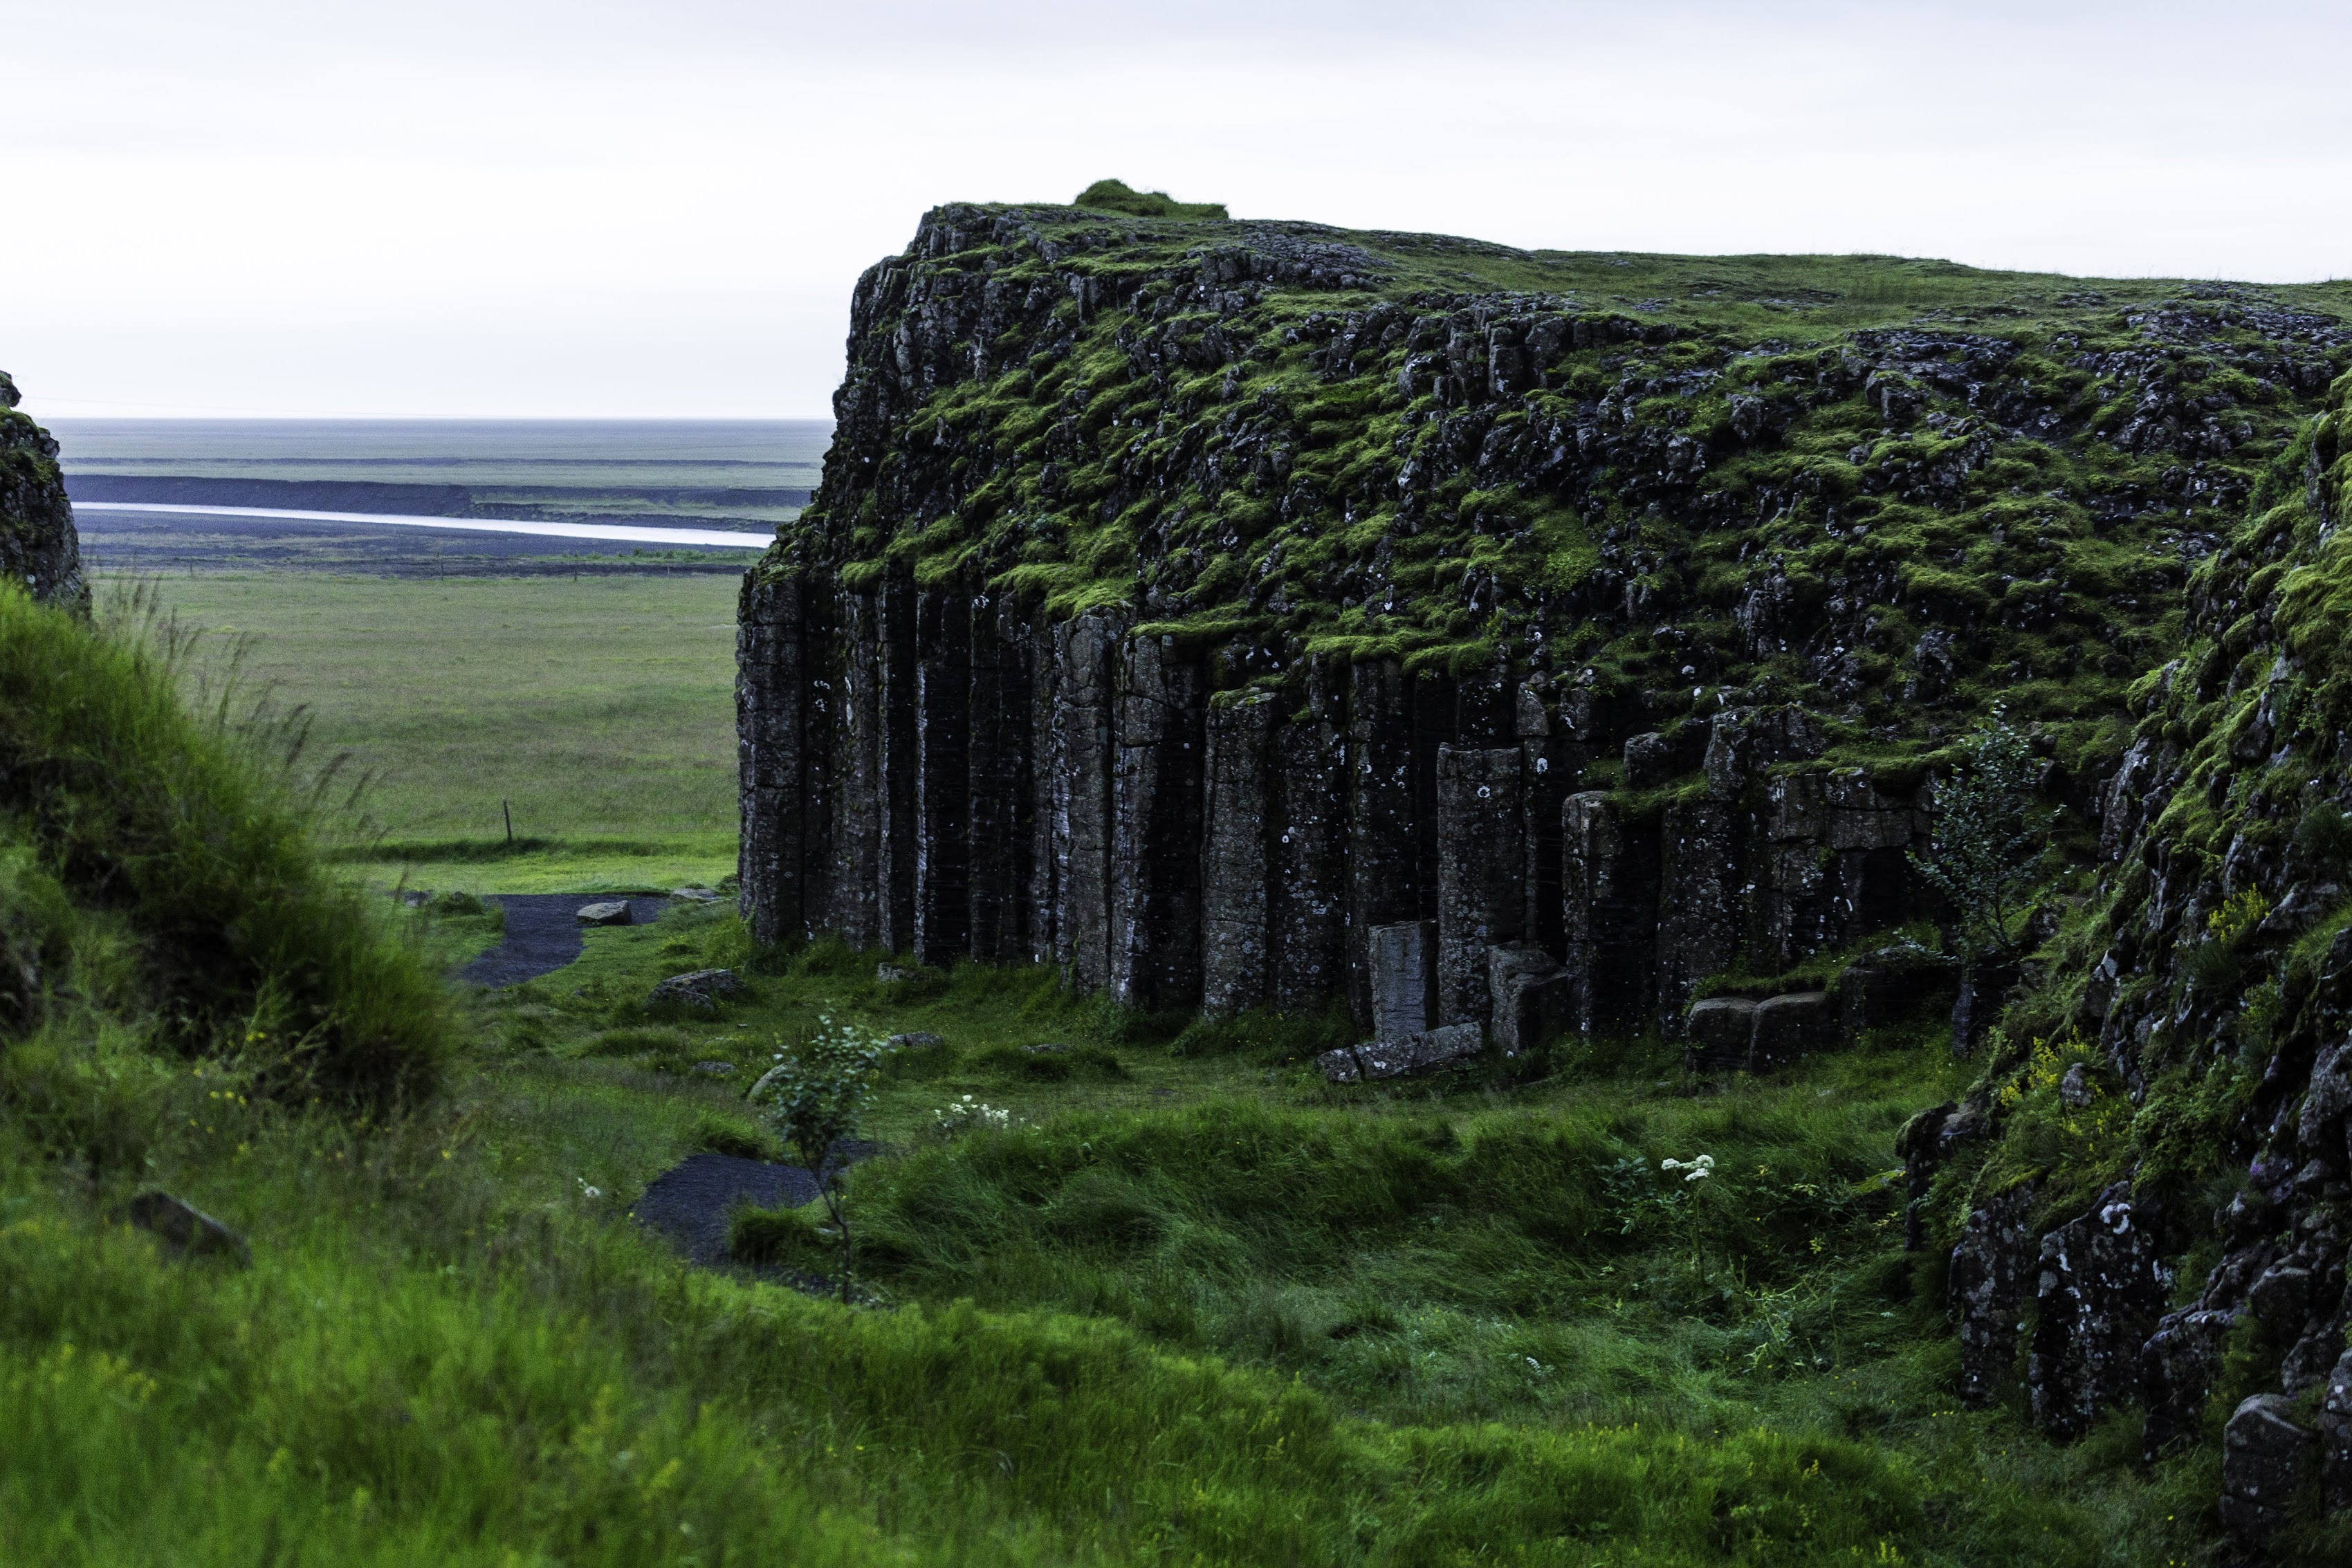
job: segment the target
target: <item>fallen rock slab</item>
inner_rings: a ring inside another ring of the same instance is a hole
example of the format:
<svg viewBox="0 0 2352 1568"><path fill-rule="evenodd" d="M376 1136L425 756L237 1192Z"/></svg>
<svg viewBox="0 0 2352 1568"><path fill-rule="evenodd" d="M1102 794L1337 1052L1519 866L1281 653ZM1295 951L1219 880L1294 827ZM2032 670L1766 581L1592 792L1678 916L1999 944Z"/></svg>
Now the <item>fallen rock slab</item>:
<svg viewBox="0 0 2352 1568"><path fill-rule="evenodd" d="M1378 1040L1325 1051L1317 1059L1328 1081L1337 1083L1370 1081L1430 1072L1477 1057L1484 1049L1484 1031L1478 1024L1465 1022L1415 1033L1394 1040Z"/></svg>
<svg viewBox="0 0 2352 1568"><path fill-rule="evenodd" d="M1768 998L1757 1004L1748 1064L1752 1071L1790 1064L1832 1043L1834 1019L1826 992L1812 991L1783 994Z"/></svg>
<svg viewBox="0 0 2352 1568"><path fill-rule="evenodd" d="M631 906L627 900L613 900L593 903L581 907L576 913L576 919L583 925L600 926L630 925L634 922Z"/></svg>
<svg viewBox="0 0 2352 1568"><path fill-rule="evenodd" d="M132 1198L128 1210L131 1223L156 1236L174 1257L220 1257L231 1260L240 1267L250 1266L250 1247L243 1237L228 1226L168 1193L152 1189Z"/></svg>
<svg viewBox="0 0 2352 1568"><path fill-rule="evenodd" d="M720 1002L740 996L745 988L735 971L717 967L671 977L657 983L647 996L646 1006L675 1005L703 1013L715 1013Z"/></svg>
<svg viewBox="0 0 2352 1568"><path fill-rule="evenodd" d="M2294 1402L2283 1394L2260 1394L2242 1400L2224 1430L2221 1519L2225 1530L2243 1546L2257 1546L2285 1523L2287 1506L2295 1490L2304 1454L2314 1435L2294 1419Z"/></svg>
<svg viewBox="0 0 2352 1568"><path fill-rule="evenodd" d="M1719 997L1704 999L1693 1005L1686 1015L1685 1070L1693 1072L1735 1070L1746 1065L1754 1032L1757 1003L1748 998Z"/></svg>

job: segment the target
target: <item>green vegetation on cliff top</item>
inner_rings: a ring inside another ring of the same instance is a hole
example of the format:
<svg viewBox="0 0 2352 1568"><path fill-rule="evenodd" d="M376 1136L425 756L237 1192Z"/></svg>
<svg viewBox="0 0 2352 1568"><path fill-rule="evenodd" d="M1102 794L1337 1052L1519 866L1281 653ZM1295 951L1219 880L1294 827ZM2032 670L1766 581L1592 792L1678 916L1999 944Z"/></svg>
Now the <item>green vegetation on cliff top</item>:
<svg viewBox="0 0 2352 1568"><path fill-rule="evenodd" d="M2126 683L2164 658L2180 635L2179 592L2352 348L2352 287L2083 279L1882 256L1672 256L1513 250L1475 241L1283 223L1110 219L1081 208L948 206L930 214L910 251L867 276L825 479L810 511L782 533L769 570L819 564L862 590L892 572L1030 595L1053 617L1109 610L1138 629L1246 651L1218 665L1226 681L1286 681L1305 660L1389 655L1459 673L1538 672L1638 706L1642 727L1664 728L1721 706L1799 701L1829 717L1836 759L1916 758L1999 698L2072 761L2110 744Z"/></svg>

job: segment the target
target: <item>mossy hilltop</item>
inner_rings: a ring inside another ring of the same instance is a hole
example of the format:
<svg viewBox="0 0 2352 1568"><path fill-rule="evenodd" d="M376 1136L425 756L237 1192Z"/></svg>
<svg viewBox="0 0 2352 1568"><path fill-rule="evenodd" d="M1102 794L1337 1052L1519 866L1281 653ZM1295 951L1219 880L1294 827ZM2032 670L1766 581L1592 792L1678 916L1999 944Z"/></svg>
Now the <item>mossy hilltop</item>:
<svg viewBox="0 0 2352 1568"><path fill-rule="evenodd" d="M2168 653L2188 570L2215 545L2352 347L2352 287L2094 281L1883 257L1680 257L1516 251L1474 241L1276 223L1151 220L1066 208L945 206L927 216L910 250L860 280L835 447L814 506L782 536L768 570L819 562L868 587L891 571L1039 598L1051 617L1118 604L1145 631L1246 649L1234 679L1278 678L1305 660L1391 653L1466 675L1505 661L1637 704L1649 728L1731 702L1801 702L1834 718L1855 751L1926 747L1994 697L2074 735L2119 708L2123 684Z"/></svg>

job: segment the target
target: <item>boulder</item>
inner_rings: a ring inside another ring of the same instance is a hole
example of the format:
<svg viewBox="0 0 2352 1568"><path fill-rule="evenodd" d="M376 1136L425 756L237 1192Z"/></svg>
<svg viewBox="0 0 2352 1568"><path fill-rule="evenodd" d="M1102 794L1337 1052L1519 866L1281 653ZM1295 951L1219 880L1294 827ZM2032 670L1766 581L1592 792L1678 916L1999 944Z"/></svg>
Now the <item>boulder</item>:
<svg viewBox="0 0 2352 1568"><path fill-rule="evenodd" d="M1786 994L1768 998L1757 1005L1748 1065L1753 1071L1787 1064L1827 1047L1834 1041L1833 1016L1827 992L1811 991Z"/></svg>
<svg viewBox="0 0 2352 1568"><path fill-rule="evenodd" d="M1747 998L1723 997L1704 999L1693 1005L1685 1020L1688 1040L1685 1051L1685 1069L1694 1072L1738 1069L1746 1064L1753 1037L1758 1003Z"/></svg>
<svg viewBox="0 0 2352 1568"><path fill-rule="evenodd" d="M2352 1349L2346 1350L2336 1361L2323 1398L2319 1420L2322 1500L2325 1510L2331 1513L2352 1512Z"/></svg>
<svg viewBox="0 0 2352 1568"><path fill-rule="evenodd" d="M166 1192L151 1190L136 1196L129 1204L128 1216L132 1224L155 1235L173 1256L184 1258L216 1257L226 1259L242 1268L251 1263L250 1245L230 1227Z"/></svg>
<svg viewBox="0 0 2352 1568"><path fill-rule="evenodd" d="M2033 1244L2026 1221L2033 1196L2033 1183L2007 1189L1969 1216L1961 1239L1953 1249L1948 1275L1950 1309L1958 1324L1960 1349L1959 1397L1969 1405L1990 1404L2013 1369L2025 1279Z"/></svg>
<svg viewBox="0 0 2352 1568"><path fill-rule="evenodd" d="M625 925L634 923L631 904L624 899L595 902L583 906L576 912L576 918L581 924L593 926Z"/></svg>
<svg viewBox="0 0 2352 1568"><path fill-rule="evenodd" d="M2311 1445L2314 1434L2293 1419L2294 1403L2284 1395L2271 1393L2252 1396L2241 1403L2224 1429L2221 1518L2224 1529L2242 1546L2257 1546L2284 1523L2286 1507L2295 1489L2305 1452Z"/></svg>
<svg viewBox="0 0 2352 1568"><path fill-rule="evenodd" d="M1958 974L1951 1013L1952 1049L1955 1055L1967 1055L1983 1041L2002 1008L2008 992L2021 976L2014 962L1980 960L1974 965L1961 967Z"/></svg>
<svg viewBox="0 0 2352 1568"><path fill-rule="evenodd" d="M2154 1226L2124 1182L2105 1190L2085 1213L2043 1236L2041 1243L2036 1315L2028 1373L2033 1413L2043 1429L2061 1442L2087 1433L2102 1411L2138 1394L2140 1354L2164 1310L2170 1277L2159 1260Z"/></svg>
<svg viewBox="0 0 2352 1568"><path fill-rule="evenodd" d="M923 1031L909 1031L890 1036L884 1041L887 1049L898 1051L938 1048L945 1043L943 1037L934 1032Z"/></svg>
<svg viewBox="0 0 2352 1568"><path fill-rule="evenodd" d="M739 996L745 987L738 975L730 969L714 968L695 971L665 978L655 986L646 1000L648 1007L672 1005L704 1013L714 1013L720 1002Z"/></svg>
<svg viewBox="0 0 2352 1568"><path fill-rule="evenodd" d="M2207 1308L2186 1308L2165 1315L2138 1354L2138 1389L2145 1410L2142 1442L2144 1458L2151 1463L2175 1439L2196 1432L2235 1313Z"/></svg>
<svg viewBox="0 0 2352 1568"><path fill-rule="evenodd" d="M1435 980L1436 930L1433 922L1415 921L1376 926L1370 929L1368 952L1372 1023L1376 1040L1399 1040L1422 1033L1430 1027Z"/></svg>
<svg viewBox="0 0 2352 1568"><path fill-rule="evenodd" d="M1477 1057L1484 1049L1483 1030L1475 1023L1461 1023L1417 1033L1396 1040L1377 1040L1325 1051L1318 1059L1328 1081L1337 1083L1362 1082L1431 1072Z"/></svg>
<svg viewBox="0 0 2352 1568"><path fill-rule="evenodd" d="M1651 732L1633 736L1622 744L1625 785L1632 789L1644 789L1659 785L1701 766L1709 732L1696 725L1685 725L1671 735Z"/></svg>
<svg viewBox="0 0 2352 1568"><path fill-rule="evenodd" d="M1528 944L1506 944L1488 949L1492 1031L1496 1046L1505 1057L1515 1057L1545 1042L1566 1028L1571 997L1572 976L1542 948Z"/></svg>
<svg viewBox="0 0 2352 1568"><path fill-rule="evenodd" d="M1865 1030L1906 1023L1926 1012L1931 1005L1949 1008L1958 978L1957 963L1945 956L1906 946L1883 948L1858 958L1840 973L1833 987L1839 1004L1841 1031L1848 1042L1857 1041Z"/></svg>

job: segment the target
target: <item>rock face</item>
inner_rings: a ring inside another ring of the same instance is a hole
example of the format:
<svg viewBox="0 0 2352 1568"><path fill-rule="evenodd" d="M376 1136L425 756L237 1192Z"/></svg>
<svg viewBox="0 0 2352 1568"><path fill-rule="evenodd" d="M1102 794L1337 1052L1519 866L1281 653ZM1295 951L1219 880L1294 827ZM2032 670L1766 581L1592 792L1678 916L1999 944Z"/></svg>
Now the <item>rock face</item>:
<svg viewBox="0 0 2352 1568"><path fill-rule="evenodd" d="M17 409L21 398L11 378L0 371L0 575L24 582L38 601L86 609L89 596L80 564L78 538L58 460L58 449L53 437Z"/></svg>
<svg viewBox="0 0 2352 1568"><path fill-rule="evenodd" d="M2352 381L2338 381L2305 440L2273 469L2258 505L2190 578L2187 642L2137 687L2102 810L2096 883L2077 917L2022 968L2003 1009L1974 1020L2015 1042L1951 1116L1980 1130L1966 1144L1922 1151L1930 1188L1970 1199L1949 1272L1963 1354L1962 1392L1982 1399L2016 1369L2015 1328L2028 1324L2027 1389L2037 1422L2058 1437L2078 1436L2111 1409L2138 1406L2147 1455L2201 1437L2218 1391L2243 1392L2222 1432L2221 1519L2249 1554L2292 1522L2288 1503L2315 1474L2324 1511L2352 1510L2352 936L2319 924L2342 910L2352 872L2352 752L2342 744L2352 662L2335 608L2352 565L2332 540L2352 495L2345 432L2352 413ZM2077 1164L2034 1152L2053 1126L2105 1140L2106 1155ZM2201 1098L2192 1086L2228 1079L2231 1091ZM2016 1282L2029 1257L2034 1287L2026 1303ZM2135 1166L2133 1148L2165 1151Z"/></svg>
<svg viewBox="0 0 2352 1568"><path fill-rule="evenodd" d="M2131 507L2177 491L2208 512L2243 495L2242 468L2208 465L2190 492L2168 474L2284 432L2295 409L2260 403L2108 427L2084 400L2221 355L2307 397L2352 332L2217 296L1988 335L1865 329L1821 350L1760 340L1735 356L1697 296L1655 319L1590 308L1576 295L1457 291L1497 247L1166 214L949 205L858 283L835 443L812 506L745 581L739 633L743 909L763 942L830 932L938 966L961 956L1058 964L1071 985L1143 1008L1310 1010L1337 993L1383 1038L1416 1031L1379 1018L1372 933L1419 925L1432 932L1431 1024L1493 1021L1492 948L1532 946L1560 967L1561 1025L1577 1033L1677 1032L1698 983L1734 963L1767 976L1935 910L1908 858L1929 841L1920 768L1840 763L1834 744L1866 722L1921 754L2026 660L2095 661L2149 645L2181 562ZM1989 469L1996 452L2101 453L2100 544L2147 552L2147 599L2067 594L2068 538L2091 529L2093 497L2061 488L2034 531L1986 520L2015 486ZM1940 517L1990 540L1981 579L1947 570ZM1910 981L1890 977L1849 1004L1876 1017ZM1784 444L1847 452L1832 483ZM2063 768L2053 793L2090 810L2095 788Z"/></svg>

